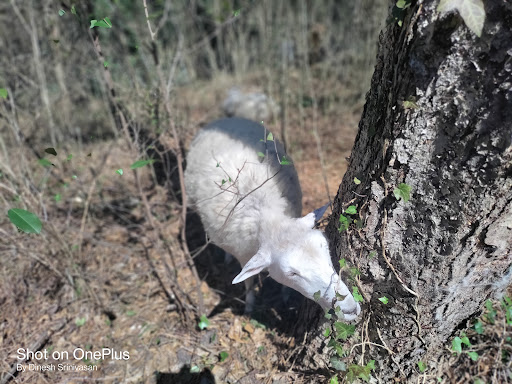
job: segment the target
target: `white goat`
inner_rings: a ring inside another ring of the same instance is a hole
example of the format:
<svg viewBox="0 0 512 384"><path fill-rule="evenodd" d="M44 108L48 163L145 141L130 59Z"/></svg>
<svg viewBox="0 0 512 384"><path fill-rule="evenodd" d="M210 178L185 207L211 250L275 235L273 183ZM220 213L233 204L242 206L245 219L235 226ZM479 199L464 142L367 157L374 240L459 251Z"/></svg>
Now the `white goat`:
<svg viewBox="0 0 512 384"><path fill-rule="evenodd" d="M321 231L313 228L315 221L315 212L301 218L302 195L296 171L292 164L284 165L289 159L285 157L284 149L279 142L265 139L269 133L261 124L242 118L227 118L213 122L201 130L192 142L187 158L187 165L185 173L185 184L189 200L195 207L212 242L237 258L243 269L234 279L233 284L245 281L247 289L246 312L252 311L254 296L251 290L253 277L264 269L268 269L270 276L280 283L296 290L311 299L315 298L324 309L339 306L346 320L353 320L360 312L360 307L333 268L326 239Z"/></svg>
<svg viewBox="0 0 512 384"><path fill-rule="evenodd" d="M223 103L222 108L226 116L231 117L241 117L260 122L263 121L268 122L273 119L276 118L279 111L278 105L268 96L262 93L243 93L238 87L233 87L228 91L228 95Z"/></svg>

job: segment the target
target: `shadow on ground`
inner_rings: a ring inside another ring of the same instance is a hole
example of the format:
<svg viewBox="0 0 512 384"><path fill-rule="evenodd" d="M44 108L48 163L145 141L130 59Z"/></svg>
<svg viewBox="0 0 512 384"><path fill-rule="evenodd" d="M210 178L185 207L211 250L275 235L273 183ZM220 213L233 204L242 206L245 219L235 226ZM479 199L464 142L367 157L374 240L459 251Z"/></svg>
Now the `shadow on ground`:
<svg viewBox="0 0 512 384"><path fill-rule="evenodd" d="M191 367L185 364L178 373L165 373L161 372L157 373L156 384L175 384L179 383L188 384L215 384L216 382L214 376L210 370L206 367L202 372L192 373L190 371Z"/></svg>

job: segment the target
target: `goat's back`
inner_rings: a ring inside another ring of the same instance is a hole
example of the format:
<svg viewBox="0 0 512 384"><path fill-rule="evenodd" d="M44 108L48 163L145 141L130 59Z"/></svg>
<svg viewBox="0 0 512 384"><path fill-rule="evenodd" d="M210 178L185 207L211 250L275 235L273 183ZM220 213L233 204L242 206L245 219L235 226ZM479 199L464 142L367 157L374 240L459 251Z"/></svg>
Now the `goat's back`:
<svg viewBox="0 0 512 384"><path fill-rule="evenodd" d="M281 143L264 139L269 133L261 124L242 118L227 118L212 122L198 133L191 145L187 158L187 167L185 173L185 181L188 198L199 213L206 231L212 241L236 257L244 265L257 251L259 247L258 234L261 220L274 220L281 215L289 217L299 217L302 209L302 195L296 171L293 165L280 165L285 153Z"/></svg>

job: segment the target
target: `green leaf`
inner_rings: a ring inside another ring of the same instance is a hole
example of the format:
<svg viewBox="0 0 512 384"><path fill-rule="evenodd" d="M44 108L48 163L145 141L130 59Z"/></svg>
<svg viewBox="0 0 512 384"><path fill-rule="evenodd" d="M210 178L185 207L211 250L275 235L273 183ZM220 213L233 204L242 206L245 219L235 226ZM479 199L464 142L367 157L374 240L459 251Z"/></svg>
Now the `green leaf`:
<svg viewBox="0 0 512 384"><path fill-rule="evenodd" d="M56 194L54 197L55 201L57 202L61 201L61 194Z"/></svg>
<svg viewBox="0 0 512 384"><path fill-rule="evenodd" d="M374 258L377 254L377 252L375 251L371 251L369 254L369 258Z"/></svg>
<svg viewBox="0 0 512 384"><path fill-rule="evenodd" d="M71 154L69 154L66 159L66 161L70 161L72 159L73 155Z"/></svg>
<svg viewBox="0 0 512 384"><path fill-rule="evenodd" d="M149 164L153 164L155 160L153 159L149 159L147 160L139 160L134 162L130 167L131 170L138 168L140 168Z"/></svg>
<svg viewBox="0 0 512 384"><path fill-rule="evenodd" d="M359 292L358 288L356 286L352 286L352 294L356 302L362 302L364 301L363 297Z"/></svg>
<svg viewBox="0 0 512 384"><path fill-rule="evenodd" d="M334 349L336 353L339 357L343 357L344 356L344 352L342 344L336 340L337 339L331 337L329 340L327 347L334 348Z"/></svg>
<svg viewBox="0 0 512 384"><path fill-rule="evenodd" d="M334 376L330 379L329 384L339 384L338 377L336 376Z"/></svg>
<svg viewBox="0 0 512 384"><path fill-rule="evenodd" d="M361 273L357 267L352 267L351 269L350 267L350 272L351 278L355 278L360 275L361 275Z"/></svg>
<svg viewBox="0 0 512 384"><path fill-rule="evenodd" d="M55 166L54 164L49 161L49 160L45 158L42 158L38 160L39 164L45 167L54 166Z"/></svg>
<svg viewBox="0 0 512 384"><path fill-rule="evenodd" d="M219 358L220 362L224 362L228 357L229 356L228 352L224 351L221 351L219 355Z"/></svg>
<svg viewBox="0 0 512 384"><path fill-rule="evenodd" d="M59 13L59 16L63 16L66 12L65 10L61 9L60 9L58 13Z"/></svg>
<svg viewBox="0 0 512 384"><path fill-rule="evenodd" d="M353 215L357 214L357 210L356 206L352 205L348 207L345 211L347 214Z"/></svg>
<svg viewBox="0 0 512 384"><path fill-rule="evenodd" d="M474 361L477 361L479 357L478 353L474 351L471 351L467 352L468 356Z"/></svg>
<svg viewBox="0 0 512 384"><path fill-rule="evenodd" d="M263 324L259 322L255 319L251 319L250 322L251 326L252 325L256 328L260 328L264 330L266 329L266 325Z"/></svg>
<svg viewBox="0 0 512 384"><path fill-rule="evenodd" d="M353 364L354 365L350 365L347 374L347 379L349 382L353 382L356 378L359 378L367 382L370 380L370 374L372 369L374 369L374 362L373 360L370 362L365 366L361 366Z"/></svg>
<svg viewBox="0 0 512 384"><path fill-rule="evenodd" d="M425 372L426 368L427 368L425 363L421 360L417 362L418 367L421 373Z"/></svg>
<svg viewBox="0 0 512 384"><path fill-rule="evenodd" d="M402 105L404 109L417 109L419 108L416 102L410 100L406 100L402 102Z"/></svg>
<svg viewBox="0 0 512 384"><path fill-rule="evenodd" d="M70 177L74 180L78 179L77 178L77 175L73 175ZM121 173L122 175L122 171L121 169Z"/></svg>
<svg viewBox="0 0 512 384"><path fill-rule="evenodd" d="M265 154L261 152L257 152L258 156L261 157L265 157Z"/></svg>
<svg viewBox="0 0 512 384"><path fill-rule="evenodd" d="M497 313L493 306L493 305L492 301L488 299L485 303L485 306L487 310L487 312L485 315L486 320L492 324L494 324Z"/></svg>
<svg viewBox="0 0 512 384"><path fill-rule="evenodd" d="M441 0L437 8L437 11L444 14L453 10L457 10L468 28L479 37L481 36L485 20L485 8L482 0Z"/></svg>
<svg viewBox="0 0 512 384"><path fill-rule="evenodd" d="M411 2L411 0L398 0L396 3L396 7L401 9L405 9L409 7Z"/></svg>
<svg viewBox="0 0 512 384"><path fill-rule="evenodd" d="M346 266L346 262L345 258L343 258L339 260L340 269L344 268Z"/></svg>
<svg viewBox="0 0 512 384"><path fill-rule="evenodd" d="M325 338L329 337L330 333L331 333L331 329L330 328L326 328L323 334L323 335Z"/></svg>
<svg viewBox="0 0 512 384"><path fill-rule="evenodd" d="M358 185L362 182L356 177L354 177L354 180L353 180L356 185Z"/></svg>
<svg viewBox="0 0 512 384"><path fill-rule="evenodd" d="M106 69L109 65L109 62L108 61L104 61L103 64Z"/></svg>
<svg viewBox="0 0 512 384"><path fill-rule="evenodd" d="M281 165L289 165L293 163L288 159L287 160L286 156L283 156L283 157L280 162Z"/></svg>
<svg viewBox="0 0 512 384"><path fill-rule="evenodd" d="M339 301L341 301L345 300L346 296L347 295L343 295L338 292L335 292L336 299ZM341 308L338 306L337 305L335 311L338 316L339 311L340 312L341 312Z"/></svg>
<svg viewBox="0 0 512 384"><path fill-rule="evenodd" d="M75 323L77 327L81 327L81 326L85 325L86 321L86 318L84 317L80 317L82 318L77 318L75 321Z"/></svg>
<svg viewBox="0 0 512 384"><path fill-rule="evenodd" d="M133 310L128 310L126 313L127 316L132 317L136 315L136 312Z"/></svg>
<svg viewBox="0 0 512 384"><path fill-rule="evenodd" d="M462 351L462 342L460 337L455 337L452 342L452 350L457 353L460 354Z"/></svg>
<svg viewBox="0 0 512 384"><path fill-rule="evenodd" d="M196 365L193 365L190 369L190 373L198 373L200 372L200 368Z"/></svg>
<svg viewBox="0 0 512 384"><path fill-rule="evenodd" d="M236 9L238 10L234 10L233 13L233 17L235 17L239 16L241 9Z"/></svg>
<svg viewBox="0 0 512 384"><path fill-rule="evenodd" d="M334 369L338 371L345 371L347 370L346 365L344 362L339 359L339 357L335 356L331 356L330 359L330 366Z"/></svg>
<svg viewBox="0 0 512 384"><path fill-rule="evenodd" d="M71 8L71 12L73 15L77 15L77 13L74 4Z"/></svg>
<svg viewBox="0 0 512 384"><path fill-rule="evenodd" d="M8 216L11 222L20 230L26 233L34 233L39 234L42 228L42 224L39 218L33 213L29 211L22 209L17 208L13 208L8 211Z"/></svg>
<svg viewBox="0 0 512 384"><path fill-rule="evenodd" d="M118 175L123 175L123 169L119 169L115 171L117 172L116 173L120 174Z"/></svg>
<svg viewBox="0 0 512 384"><path fill-rule="evenodd" d="M400 183L397 188L395 188L393 192L396 199L397 200L403 199L404 202L408 202L410 198L411 187L407 184L403 183Z"/></svg>
<svg viewBox="0 0 512 384"><path fill-rule="evenodd" d="M321 292L320 290L316 292L313 295L314 300L317 301L320 299Z"/></svg>
<svg viewBox="0 0 512 384"><path fill-rule="evenodd" d="M109 18L107 17L106 17L102 20L91 20L90 23L90 29L95 28L93 27L106 28L112 28L112 24Z"/></svg>
<svg viewBox="0 0 512 384"><path fill-rule="evenodd" d="M268 141L274 141L273 134L270 132L269 132L266 139Z"/></svg>
<svg viewBox="0 0 512 384"><path fill-rule="evenodd" d="M341 322L338 321L334 323L335 331L336 329L336 334L338 339L345 340L349 337L353 335L355 331L355 325L351 325Z"/></svg>
<svg viewBox="0 0 512 384"><path fill-rule="evenodd" d="M339 222L340 222L340 226L338 229L339 232L347 231L352 221L352 219L347 217L343 215L340 215Z"/></svg>
<svg viewBox="0 0 512 384"><path fill-rule="evenodd" d="M0 88L0 97L5 98L3 99L7 99L8 94L7 89L3 88Z"/></svg>
<svg viewBox="0 0 512 384"><path fill-rule="evenodd" d="M475 324L474 328L475 328L476 333L480 335L484 333L484 329L483 324L479 319Z"/></svg>
<svg viewBox="0 0 512 384"><path fill-rule="evenodd" d="M388 304L389 300L386 296L384 296L382 297L377 299L380 301L384 304Z"/></svg>
<svg viewBox="0 0 512 384"><path fill-rule="evenodd" d="M57 153L55 149L51 147L50 148L46 148L45 151L46 153L51 154L55 156L57 156Z"/></svg>
<svg viewBox="0 0 512 384"><path fill-rule="evenodd" d="M469 347L471 346L471 344L468 337L466 336L462 337L461 340L462 344L464 344Z"/></svg>
<svg viewBox="0 0 512 384"><path fill-rule="evenodd" d="M512 325L512 305L510 302L509 304L510 298L507 297L506 296L502 302L503 307L505 311L506 321L508 325Z"/></svg>
<svg viewBox="0 0 512 384"><path fill-rule="evenodd" d="M210 322L206 316L207 315L201 315L200 320L199 318L198 326L200 330L206 329L210 324Z"/></svg>

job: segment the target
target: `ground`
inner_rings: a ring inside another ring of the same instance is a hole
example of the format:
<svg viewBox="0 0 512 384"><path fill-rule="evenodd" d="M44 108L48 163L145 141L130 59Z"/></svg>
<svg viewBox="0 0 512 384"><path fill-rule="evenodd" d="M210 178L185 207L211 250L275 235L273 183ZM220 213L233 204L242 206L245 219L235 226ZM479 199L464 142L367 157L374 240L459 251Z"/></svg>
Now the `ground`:
<svg viewBox="0 0 512 384"><path fill-rule="evenodd" d="M229 283L239 270L237 261L225 263L223 254L212 245L195 257L195 264L203 282L200 288L209 325L202 331L192 310L197 300L195 279L179 251L179 206L162 187L155 186L150 167L138 169L139 183L129 167L136 157L123 137L101 140L92 136L80 146L68 143L56 149L55 168L43 169L31 153L17 149L9 154L15 164L22 155L29 159L30 168L42 191L43 210L37 213L45 223L42 235L19 233L6 217L1 221L0 300L0 371L14 373L13 382L72 382L76 381L186 383L190 382L221 383L298 383L325 379L326 372L303 372L295 363L301 340L295 340L288 332L303 298L293 292L283 292L278 285L262 275L256 310L252 317L243 315L243 285L233 286ZM289 119L290 148L303 188L305 214L329 201L311 126L311 108L306 113L303 131L296 119ZM354 112L341 122L336 112L319 117L318 128L326 162L325 173L331 199L335 196L344 172L356 130L357 117ZM204 123L220 115L217 100L222 98L225 87L221 84L207 94L195 87L183 88L179 99L192 111L184 141L187 146L195 131ZM196 216L189 214L187 240L193 256L204 243L204 234ZM17 359L25 354L18 348L49 353L38 360L36 355L22 364L27 371L15 373ZM179 314L181 308L173 300L172 281L176 274L177 269L178 294L189 301L182 304L189 316ZM139 187L146 196L159 232L152 228L146 218ZM11 202L13 207L28 196L8 196ZM47 372L36 371L30 363L53 368ZM89 371L68 371L74 367L90 367ZM124 168L123 176L115 173L118 168ZM100 355L105 347L111 355ZM69 356L56 356L61 351Z"/></svg>

